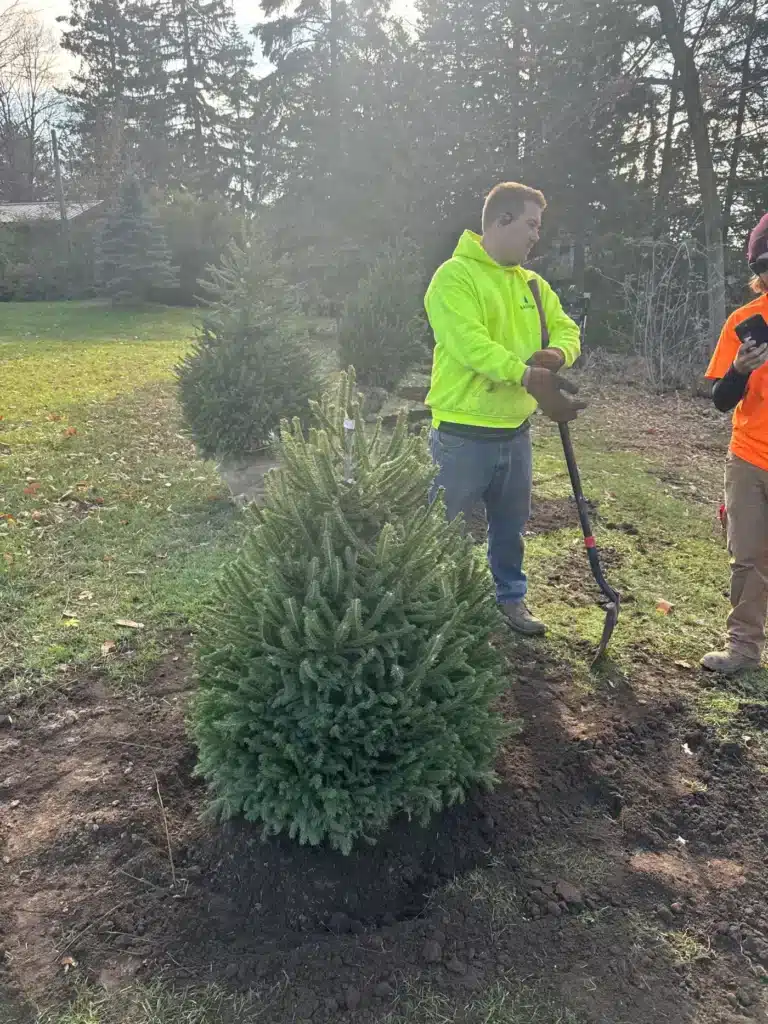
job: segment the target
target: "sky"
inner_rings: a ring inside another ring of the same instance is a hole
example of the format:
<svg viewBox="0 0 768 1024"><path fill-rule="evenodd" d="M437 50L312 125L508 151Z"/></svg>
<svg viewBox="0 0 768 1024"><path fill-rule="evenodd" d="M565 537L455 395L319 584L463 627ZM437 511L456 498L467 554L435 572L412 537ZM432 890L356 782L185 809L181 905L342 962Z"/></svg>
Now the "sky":
<svg viewBox="0 0 768 1024"><path fill-rule="evenodd" d="M22 0L23 6L35 12L39 13L55 32L60 32L61 28L56 21L57 17L68 13L70 9L69 0ZM258 0L234 0L234 7L241 27L247 31L258 21L253 12L258 9ZM412 0L396 0L393 6L394 10L404 16L412 15ZM63 55L62 70L68 70L66 55ZM9 0L0 0L0 12Z"/></svg>
<svg viewBox="0 0 768 1024"><path fill-rule="evenodd" d="M22 6L40 15L55 33L61 33L62 27L56 21L57 17L68 14L70 7L69 0L22 0ZM254 15L254 11L258 6L257 0L234 0L234 6L241 27L246 31L252 27L258 19ZM66 74L76 66L74 61L62 52L61 59L61 71ZM9 0L0 0L0 12L5 7Z"/></svg>
<svg viewBox="0 0 768 1024"><path fill-rule="evenodd" d="M23 5L30 9L39 12L56 30L58 27L55 21L57 16L66 15L70 8L68 0L26 0ZM254 16L254 10L258 9L257 0L234 0L235 11L241 26L246 30L250 28L257 22L258 18ZM397 0L393 5L394 10L402 15L407 15L412 12L412 0ZM0 10L4 4L0 0Z"/></svg>
<svg viewBox="0 0 768 1024"><path fill-rule="evenodd" d="M55 26L54 19L58 16L67 14L69 10L69 0L28 0L25 6L40 13ZM235 0L234 5L241 24L248 29L256 20L253 16L253 11L256 6L255 0Z"/></svg>

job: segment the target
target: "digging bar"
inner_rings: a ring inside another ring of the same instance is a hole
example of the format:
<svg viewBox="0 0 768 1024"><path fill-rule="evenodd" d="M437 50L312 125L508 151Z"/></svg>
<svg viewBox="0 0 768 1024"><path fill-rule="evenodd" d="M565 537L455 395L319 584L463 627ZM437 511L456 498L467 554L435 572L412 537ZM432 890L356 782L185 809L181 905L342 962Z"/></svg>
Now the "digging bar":
<svg viewBox="0 0 768 1024"><path fill-rule="evenodd" d="M621 598L619 593L606 581L592 529L587 501L583 493L580 476L568 424L560 423L558 427L571 484L581 526L590 567L593 577L607 601L605 608L606 615L602 635L593 663L597 663L605 653L609 642L619 618ZM589 294L585 292L583 312L578 321L583 339L587 321Z"/></svg>

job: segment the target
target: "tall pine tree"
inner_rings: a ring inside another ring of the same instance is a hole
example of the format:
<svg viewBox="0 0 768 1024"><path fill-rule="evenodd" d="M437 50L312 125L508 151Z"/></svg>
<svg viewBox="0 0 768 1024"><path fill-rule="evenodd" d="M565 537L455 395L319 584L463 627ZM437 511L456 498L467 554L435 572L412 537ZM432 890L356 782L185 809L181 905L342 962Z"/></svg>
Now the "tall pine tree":
<svg viewBox="0 0 768 1024"><path fill-rule="evenodd" d="M259 93L264 129L264 196L268 195L284 247L310 268L325 296L338 304L355 286L365 263L374 260L383 242L398 235L419 203L419 186L414 180L404 82L408 76L410 41L386 2L367 3L362 0L303 0L296 8L284 1L265 0L261 5L267 20L254 31L274 69L261 81Z"/></svg>
<svg viewBox="0 0 768 1024"><path fill-rule="evenodd" d="M235 24L231 0L213 0L192 3L187 0L73 0L63 46L81 62L69 91L75 124L80 140L80 175L102 195L109 195L112 184L128 164L140 170L144 179L164 189L182 187L205 197L215 193L251 195L245 184L253 180L253 170L248 164L255 150L248 136L253 127L252 109L255 84L252 72L252 51Z"/></svg>
<svg viewBox="0 0 768 1024"><path fill-rule="evenodd" d="M252 49L237 27L231 0L163 0L154 6L162 31L164 64L167 78L166 106L171 118L171 154L170 179L208 197L215 192L242 194L248 172L245 163L250 146L247 136L252 124L245 112L253 101Z"/></svg>
<svg viewBox="0 0 768 1024"><path fill-rule="evenodd" d="M153 4L140 0L71 0L71 10L62 39L63 48L80 61L68 90L73 126L79 139L75 168L85 188L103 199L113 195L115 180L121 180L129 159L154 181L158 176L168 127L164 109L164 71Z"/></svg>

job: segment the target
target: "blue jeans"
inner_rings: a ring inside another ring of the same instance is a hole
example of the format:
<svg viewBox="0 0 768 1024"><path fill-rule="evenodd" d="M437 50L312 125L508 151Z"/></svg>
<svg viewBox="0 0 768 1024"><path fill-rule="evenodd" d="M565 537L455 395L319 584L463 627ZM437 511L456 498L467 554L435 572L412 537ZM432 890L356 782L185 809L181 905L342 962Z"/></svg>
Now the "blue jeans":
<svg viewBox="0 0 768 1024"><path fill-rule="evenodd" d="M488 558L495 584L499 605L524 600L527 590L527 580L523 570L524 543L522 535L531 513L532 467L532 450L530 429L524 429L505 441L474 440L432 430L431 451L433 460L439 468L430 497L433 501L439 489L443 488L448 518L452 520L462 513L468 522L472 512L481 502L485 507L488 525Z"/></svg>

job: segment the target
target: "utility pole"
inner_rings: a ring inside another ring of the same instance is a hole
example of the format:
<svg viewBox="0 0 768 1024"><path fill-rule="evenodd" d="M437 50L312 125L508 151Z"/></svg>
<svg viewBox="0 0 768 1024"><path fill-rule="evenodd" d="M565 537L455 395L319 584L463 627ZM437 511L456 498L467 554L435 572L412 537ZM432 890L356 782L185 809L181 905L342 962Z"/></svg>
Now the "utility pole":
<svg viewBox="0 0 768 1024"><path fill-rule="evenodd" d="M64 194L57 135L56 130L52 128L51 135L52 149L55 173L56 188L60 211L61 227L68 253L70 250L70 242L68 226L67 209Z"/></svg>

